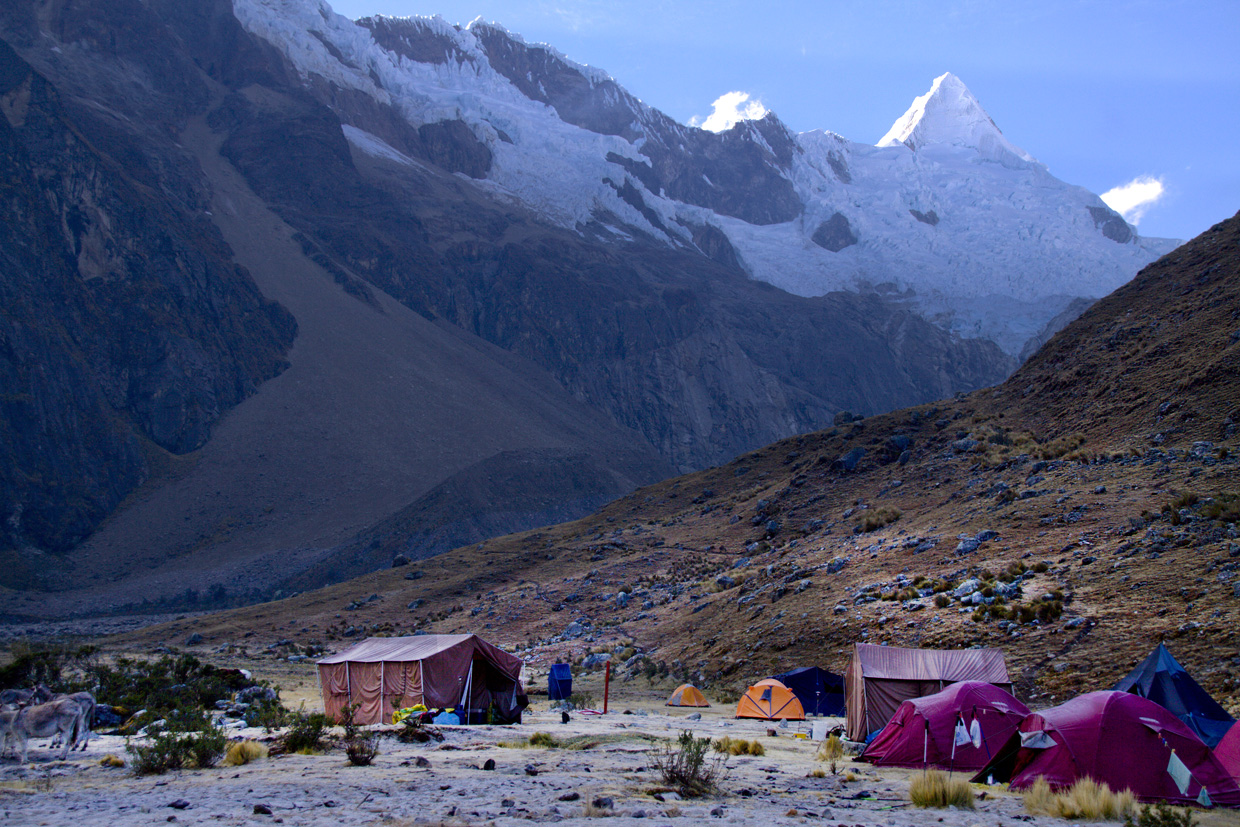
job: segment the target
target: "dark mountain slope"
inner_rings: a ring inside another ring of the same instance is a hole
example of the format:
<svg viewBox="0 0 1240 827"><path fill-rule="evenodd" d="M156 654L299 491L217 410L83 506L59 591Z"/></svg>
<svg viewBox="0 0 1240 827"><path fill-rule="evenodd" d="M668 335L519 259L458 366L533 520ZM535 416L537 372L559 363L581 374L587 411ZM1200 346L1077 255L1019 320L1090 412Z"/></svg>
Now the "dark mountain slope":
<svg viewBox="0 0 1240 827"><path fill-rule="evenodd" d="M432 554L448 543L580 514L673 470L702 467L776 438L820 426L842 408L870 412L947 395L1000 378L1012 362L990 343L962 341L881 300L843 295L804 300L747 280L718 235L694 231L707 251L652 245L638 232L620 241L600 222L577 232L549 225L474 181L493 162L485 145L460 121L411 124L392 106L293 69L274 47L242 31L229 2L85 0L72 3L2 6L5 175L15 183L3 233L5 320L1 368L19 390L5 396L0 451L7 458L0 542L21 572L11 583L65 591L55 601L36 591L10 603L14 612L85 611L206 590L253 597L311 570L341 576L399 549ZM346 126L380 136L405 157L376 157L346 139ZM430 522L401 539L392 528L415 515ZM539 481L553 475L562 482L550 498Z"/></svg>
<svg viewBox="0 0 1240 827"><path fill-rule="evenodd" d="M1007 652L1021 694L1036 705L1113 685L1161 639L1223 705L1240 712L1240 440L1237 429L1240 280L1240 219L1237 215L1160 260L1057 335L1006 383L952 401L902 410L775 443L725 465L644 488L585 519L476 544L418 564L416 580L397 568L276 603L192 621L210 647L238 640L240 630L255 631L257 643L283 638L340 649L359 634L474 631L520 650L536 665L635 645L638 654L613 672L622 680L661 679L735 688L794 663L816 663L839 670L856 640L928 647L999 646ZM184 623L156 627L124 642L177 640L192 627Z"/></svg>
<svg viewBox="0 0 1240 827"><path fill-rule="evenodd" d="M0 94L5 116L0 122L0 172L5 182L0 225L0 343L0 371L5 389L0 427L0 548L33 547L63 552L82 540L150 471L145 451L183 453L203 446L220 416L281 370L296 327L290 314L262 296L203 213L203 193L189 188L168 192L154 163L117 141L110 126L83 109L66 106L53 86L0 41ZM13 582L23 582L30 573L19 567Z"/></svg>

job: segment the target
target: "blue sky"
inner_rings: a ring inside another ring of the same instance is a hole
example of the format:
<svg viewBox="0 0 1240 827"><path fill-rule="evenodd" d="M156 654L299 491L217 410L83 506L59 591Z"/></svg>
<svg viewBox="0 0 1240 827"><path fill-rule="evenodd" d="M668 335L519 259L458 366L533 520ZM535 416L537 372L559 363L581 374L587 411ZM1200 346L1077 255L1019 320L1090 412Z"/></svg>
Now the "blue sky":
<svg viewBox="0 0 1240 827"><path fill-rule="evenodd" d="M732 91L746 92L795 130L828 129L857 142L875 143L939 73L952 71L968 86L1010 140L1046 164L1055 176L1099 194L1143 178L1146 193L1162 193L1128 216L1145 236L1191 238L1240 208L1240 0L943 0L939 3L902 0L333 0L335 11L352 18L369 14L434 15L462 25L481 15L532 41L548 43L575 60L605 69L632 93L681 122L709 117L714 100Z"/></svg>

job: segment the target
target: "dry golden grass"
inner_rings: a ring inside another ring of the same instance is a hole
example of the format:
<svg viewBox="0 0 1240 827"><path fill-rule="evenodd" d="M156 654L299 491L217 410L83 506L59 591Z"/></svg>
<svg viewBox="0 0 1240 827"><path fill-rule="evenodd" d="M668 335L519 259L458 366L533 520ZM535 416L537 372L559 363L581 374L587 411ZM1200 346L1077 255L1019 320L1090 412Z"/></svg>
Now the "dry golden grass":
<svg viewBox="0 0 1240 827"><path fill-rule="evenodd" d="M909 791L910 800L915 806L925 808L945 808L951 806L966 809L974 809L974 794L967 781L960 779L951 779L939 770L929 770L911 780Z"/></svg>
<svg viewBox="0 0 1240 827"><path fill-rule="evenodd" d="M835 774L837 770L837 765L844 755L843 743L838 736L833 734L823 741L819 746L816 752L816 759L830 765L831 774Z"/></svg>
<svg viewBox="0 0 1240 827"><path fill-rule="evenodd" d="M1024 795L1025 808L1029 813L1045 815L1071 820L1108 821L1120 821L1134 811L1135 799L1132 793L1127 790L1116 793L1106 785L1089 778L1080 779L1071 787L1056 793L1044 778L1039 778Z"/></svg>
<svg viewBox="0 0 1240 827"><path fill-rule="evenodd" d="M241 766L268 757L268 748L265 744L252 740L232 742L227 748L224 759L221 763L224 766Z"/></svg>
<svg viewBox="0 0 1240 827"><path fill-rule="evenodd" d="M765 755L765 748L758 740L734 739L729 736L724 736L711 744L715 752L724 753L734 756L746 755L759 756Z"/></svg>
<svg viewBox="0 0 1240 827"><path fill-rule="evenodd" d="M101 766L111 768L123 768L125 764L124 760L115 754L107 754L99 762Z"/></svg>

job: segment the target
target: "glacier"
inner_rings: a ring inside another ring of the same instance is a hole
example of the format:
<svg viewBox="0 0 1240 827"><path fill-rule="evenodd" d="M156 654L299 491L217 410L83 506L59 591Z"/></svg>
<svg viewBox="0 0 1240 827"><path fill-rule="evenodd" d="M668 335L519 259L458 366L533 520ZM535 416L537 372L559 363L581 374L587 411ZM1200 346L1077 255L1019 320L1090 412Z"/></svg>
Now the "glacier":
<svg viewBox="0 0 1240 827"><path fill-rule="evenodd" d="M722 235L748 275L798 295L815 296L838 290L880 293L961 336L991 339L1010 355L1019 356L1053 321L1126 283L1145 265L1179 245L1177 240L1142 237L1095 194L1055 178L1042 163L1007 139L960 79L948 73L938 77L876 145L857 143L825 130L793 134L772 112L717 133L678 123L631 95L605 72L572 61L548 45L533 44L481 18L461 27L436 17L346 19L323 0L234 0L234 13L248 30L282 50L308 83L326 83L362 93L395 109L414 126L460 119L491 152L493 161L485 176L471 182L496 198L517 200L549 222L585 234L693 249L705 228ZM399 160L400 152L356 126L345 124L346 137L357 149Z"/></svg>

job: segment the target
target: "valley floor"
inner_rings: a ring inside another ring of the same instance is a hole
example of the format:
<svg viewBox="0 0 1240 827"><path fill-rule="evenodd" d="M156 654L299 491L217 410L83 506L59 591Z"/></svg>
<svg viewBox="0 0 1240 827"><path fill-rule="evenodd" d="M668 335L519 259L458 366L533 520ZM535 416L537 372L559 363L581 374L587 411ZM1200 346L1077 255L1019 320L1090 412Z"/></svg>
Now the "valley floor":
<svg viewBox="0 0 1240 827"><path fill-rule="evenodd" d="M881 770L845 759L837 776L813 777L816 743L794 736L809 731L809 724L791 724L769 737L766 723L731 719L731 708L716 705L691 722L688 710L669 710L653 698L627 698L607 716L574 713L568 725L543 701L515 727L447 727L441 744L407 745L398 741L387 726L376 761L370 767L351 767L339 748L322 755L285 755L240 766L135 778L128 769L102 768L100 758L109 753L128 758L122 736L99 736L85 753L60 763L39 741L24 768L9 756L0 762L0 821L6 824L86 827L157 823L198 824L375 825L460 824L516 825L609 816L608 824L828 824L899 827L941 823L947 827L1024 823L1044 827L1069 823L1025 814L1021 798L1000 788L974 787L985 795L974 811L917 809L908 802L908 785L916 770ZM758 739L767 751L762 757L730 757L717 796L683 801L663 791L658 773L651 768L652 737L674 739L683 728L702 736ZM540 730L561 739L588 735L599 744L580 750L505 747L499 742L521 742ZM1197 813L1201 827L1237 824L1235 812ZM232 737L271 737L256 729L232 731ZM255 813L256 804L269 809L271 815ZM494 770L481 769L489 758L494 760Z"/></svg>

